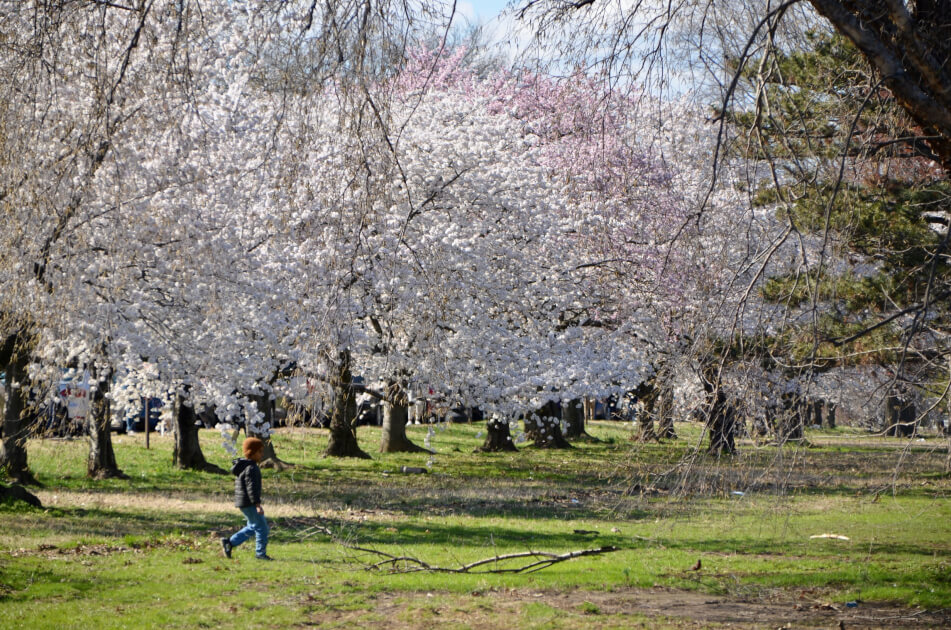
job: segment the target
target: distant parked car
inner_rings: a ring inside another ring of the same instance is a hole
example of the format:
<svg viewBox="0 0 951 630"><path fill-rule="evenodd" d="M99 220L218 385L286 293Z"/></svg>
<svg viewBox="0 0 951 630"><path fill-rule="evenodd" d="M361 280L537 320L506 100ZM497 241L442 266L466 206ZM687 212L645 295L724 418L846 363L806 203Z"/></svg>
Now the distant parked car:
<svg viewBox="0 0 951 630"><path fill-rule="evenodd" d="M145 430L145 424L146 416L148 416L149 430L151 431L155 430L160 420L161 410L165 403L161 398L155 397L144 397L140 399L140 403L137 408L129 413L123 419L113 418L111 425L112 430L119 433L134 432L141 432Z"/></svg>

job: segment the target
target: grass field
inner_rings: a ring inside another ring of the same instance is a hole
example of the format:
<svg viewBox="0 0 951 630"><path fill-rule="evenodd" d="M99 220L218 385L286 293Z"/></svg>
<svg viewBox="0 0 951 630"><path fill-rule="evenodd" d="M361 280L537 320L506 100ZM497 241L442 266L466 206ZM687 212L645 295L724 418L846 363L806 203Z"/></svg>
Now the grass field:
<svg viewBox="0 0 951 630"><path fill-rule="evenodd" d="M84 478L86 445L82 440L35 440L29 444L30 466L44 486L36 491L45 509L0 504L0 628L68 628L355 627L422 628L837 627L940 627L951 625L951 511L946 439L903 440L872 437L847 429L808 433L809 444L782 448L742 441L736 458L717 460L691 455L701 436L696 425L677 425L680 439L664 444L633 443L630 425L600 422L588 429L600 442L581 442L568 451L523 450L507 454L476 454L482 425L439 426L430 438L437 455L381 455L365 461L322 458L328 434L316 429L279 429L274 438L279 456L296 466L284 472L264 471L265 509L272 526L271 564L253 560L253 541L236 549L232 561L220 557L219 537L237 529L243 521L231 503L233 478L173 469L170 438L153 435L147 451L143 435L114 437L119 464L131 479L95 481ZM530 564L527 558L482 565L484 572L414 571L410 560L371 568L384 557L370 551L411 558L442 569L455 569L477 560L530 551L560 554L608 546L616 551L567 560L531 573L497 572ZM225 468L230 462L217 431L201 432L206 457ZM368 453L378 446L379 429L363 427L358 436ZM429 427L410 427L411 438L422 445ZM428 466L428 474L401 474L400 466Z"/></svg>

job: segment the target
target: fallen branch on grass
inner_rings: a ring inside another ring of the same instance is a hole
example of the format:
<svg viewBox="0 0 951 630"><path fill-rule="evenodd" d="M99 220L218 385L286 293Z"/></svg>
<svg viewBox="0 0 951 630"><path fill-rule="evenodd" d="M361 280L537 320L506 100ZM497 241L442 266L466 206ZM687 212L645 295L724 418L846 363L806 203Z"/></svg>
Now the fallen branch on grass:
<svg viewBox="0 0 951 630"><path fill-rule="evenodd" d="M558 563L576 558L619 551L619 547L609 546L592 549L574 551L562 554L534 551L500 555L480 560L457 567L443 567L432 565L418 558L410 556L397 556L374 549L345 544L350 549L373 555L384 559L366 566L366 570L380 570L389 566L389 572L396 573L429 572L448 573L528 573L537 571ZM536 560L523 566L486 568L486 566L520 558L531 558Z"/></svg>
<svg viewBox="0 0 951 630"><path fill-rule="evenodd" d="M569 552L561 554L537 551L530 551L494 556L457 567L442 567L433 565L413 556L398 556L374 549L360 546L343 539L328 526L334 524L329 518L295 518L283 519L283 525L295 530L298 538L308 538L316 534L327 535L334 542L347 549L368 554L383 559L365 566L367 570L380 570L387 568L392 573L430 572L453 573L531 573L561 562L576 558L620 551L618 547L610 546ZM529 558L535 560L522 566L489 568L488 566L524 558ZM597 533L582 530L586 533Z"/></svg>

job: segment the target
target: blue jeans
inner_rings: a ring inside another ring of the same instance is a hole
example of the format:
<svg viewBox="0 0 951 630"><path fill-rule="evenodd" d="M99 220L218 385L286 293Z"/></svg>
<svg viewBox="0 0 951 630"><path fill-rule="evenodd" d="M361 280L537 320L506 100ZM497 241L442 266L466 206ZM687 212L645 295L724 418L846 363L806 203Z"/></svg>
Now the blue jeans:
<svg viewBox="0 0 951 630"><path fill-rule="evenodd" d="M255 506L248 506L239 508L247 520L247 525L230 537L230 542L232 546L236 547L250 538L253 534L255 537L255 550L256 556L265 556L269 532L269 527L264 515L257 513Z"/></svg>

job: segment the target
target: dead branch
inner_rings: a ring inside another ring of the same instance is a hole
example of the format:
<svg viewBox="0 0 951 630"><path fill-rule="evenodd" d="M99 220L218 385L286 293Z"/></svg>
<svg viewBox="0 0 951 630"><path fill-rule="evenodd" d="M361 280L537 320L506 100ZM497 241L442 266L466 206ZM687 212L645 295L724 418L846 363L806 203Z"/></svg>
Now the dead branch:
<svg viewBox="0 0 951 630"><path fill-rule="evenodd" d="M395 555L375 549L360 546L347 541L337 534L331 526L335 524L330 519L316 518L291 518L283 520L283 525L296 531L296 537L307 538L317 534L327 535L334 542L347 549L368 554L381 559L365 567L368 571L388 569L390 573L435 572L433 573L529 573L541 570L554 564L577 558L619 551L619 547L611 546L573 551L561 554L539 551L529 551L493 556L456 567L442 567L430 564L419 558L405 555ZM522 566L485 568L488 566L524 558L535 560ZM576 530L576 533L582 532L590 534L597 533L589 530Z"/></svg>
<svg viewBox="0 0 951 630"><path fill-rule="evenodd" d="M561 562L575 558L619 551L619 547L611 546L575 551L559 554L537 551L530 551L494 556L457 567L443 567L432 565L418 558L410 556L398 556L377 550L343 543L347 548L369 554L383 559L367 566L367 570L380 570L388 567L391 573L431 572L448 573L531 573ZM523 566L503 568L482 568L488 565L497 565L498 563L521 558L531 558L536 560Z"/></svg>

